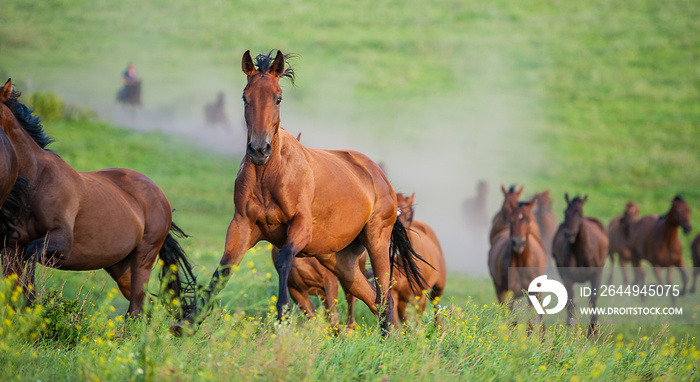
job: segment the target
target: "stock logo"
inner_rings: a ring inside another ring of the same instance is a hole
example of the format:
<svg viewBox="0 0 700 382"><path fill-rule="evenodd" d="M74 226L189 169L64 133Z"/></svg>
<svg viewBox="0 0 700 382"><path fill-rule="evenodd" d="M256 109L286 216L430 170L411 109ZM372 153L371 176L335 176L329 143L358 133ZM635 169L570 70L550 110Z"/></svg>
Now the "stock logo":
<svg viewBox="0 0 700 382"><path fill-rule="evenodd" d="M545 274L534 279L530 284L528 288L528 296L538 314L555 314L563 310L566 305L568 299L568 295L565 287L559 282L555 280L548 280ZM553 308L545 309L547 306L551 305L552 294L556 295L557 299L557 304ZM543 300L541 304L535 293L549 293Z"/></svg>

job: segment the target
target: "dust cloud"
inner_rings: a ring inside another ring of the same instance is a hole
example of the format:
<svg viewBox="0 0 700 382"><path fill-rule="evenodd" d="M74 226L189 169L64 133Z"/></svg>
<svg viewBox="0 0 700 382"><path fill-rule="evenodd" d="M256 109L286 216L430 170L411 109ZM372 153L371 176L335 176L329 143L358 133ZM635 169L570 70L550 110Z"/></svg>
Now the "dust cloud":
<svg viewBox="0 0 700 382"><path fill-rule="evenodd" d="M447 97L429 96L418 107L392 108L383 115L364 115L363 102L354 100L352 79L326 90L323 77L312 81L321 88L311 88L311 81L295 86L283 85L285 101L282 107L281 126L292 134L303 133L302 142L306 147L357 150L384 164L389 178L397 192L415 193L416 218L430 224L441 241L449 270L473 274L487 274L488 226L477 232L469 228L462 212L463 200L475 195L478 180L485 180L489 185L487 209L490 220L502 203L501 184L527 184L527 178L542 156L528 129L528 121L536 120L537 107L505 92L494 91L486 86L466 88L464 93ZM223 76L214 69L198 71L209 75L199 76L195 82L181 84L182 92L173 92L165 80L152 75L144 84L144 106L134 111L116 103L111 92L108 96L56 90L71 102L90 107L105 121L130 128L179 135L199 148L241 158L245 150L245 130L240 95L244 85L244 75L233 67ZM204 105L215 100L219 91L225 92L229 127L206 125L203 113ZM314 98L312 111L295 93L303 93L305 98ZM120 85L115 81L114 94ZM536 191L526 187L526 193Z"/></svg>

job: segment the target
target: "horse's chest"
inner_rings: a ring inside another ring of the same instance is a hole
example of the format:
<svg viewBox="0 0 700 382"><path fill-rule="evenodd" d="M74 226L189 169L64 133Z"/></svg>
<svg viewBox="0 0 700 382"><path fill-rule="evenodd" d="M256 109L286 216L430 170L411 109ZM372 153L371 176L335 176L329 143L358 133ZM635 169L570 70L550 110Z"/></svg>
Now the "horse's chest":
<svg viewBox="0 0 700 382"><path fill-rule="evenodd" d="M263 231L271 231L282 225L287 223L289 219L280 206L273 201L266 202L257 200L253 200L246 204L246 213L250 220L263 229Z"/></svg>

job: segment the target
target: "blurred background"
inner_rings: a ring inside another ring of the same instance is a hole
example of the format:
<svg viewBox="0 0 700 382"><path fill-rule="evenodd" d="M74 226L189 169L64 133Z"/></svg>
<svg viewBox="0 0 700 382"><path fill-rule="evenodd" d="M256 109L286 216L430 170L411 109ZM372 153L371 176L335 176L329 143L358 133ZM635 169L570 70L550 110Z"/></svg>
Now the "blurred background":
<svg viewBox="0 0 700 382"><path fill-rule="evenodd" d="M502 204L501 184L525 186L525 197L550 188L557 218L563 219L564 193L590 195L585 212L606 222L621 213L627 200L639 202L642 215L667 211L674 195L681 193L693 209L700 201L700 158L697 147L700 136L700 8L692 1L580 2L550 1L356 1L352 2L266 1L26 1L4 0L0 16L0 77L9 78L26 94L53 92L68 104L94 111L100 123L86 126L46 120L45 125L58 140L54 149L79 170L94 170L110 140L83 137L115 126L178 137L194 150L168 160L186 163L203 154L232 167L200 167L174 177L159 174L156 156L132 164L133 151L115 154L105 166L132 166L157 180L181 214L181 224L209 254L204 262L214 264L223 245L224 232L232 213L232 184L246 144L240 96L246 80L239 63L248 48L253 55L276 49L296 55L291 61L297 74L296 86L283 82L282 127L294 134L303 133L302 141L307 147L357 149L383 164L397 192L416 193L416 218L432 226L442 242L450 271L486 275L487 238L466 222L462 204L476 193L480 179L488 183L486 206L490 218ZM133 62L142 82L141 107L129 108L115 101L127 63ZM207 124L204 115L205 105L215 102L221 91L229 126ZM220 180L193 185L204 170ZM147 151L163 139L152 137L138 148ZM220 187L215 197L207 192Z"/></svg>

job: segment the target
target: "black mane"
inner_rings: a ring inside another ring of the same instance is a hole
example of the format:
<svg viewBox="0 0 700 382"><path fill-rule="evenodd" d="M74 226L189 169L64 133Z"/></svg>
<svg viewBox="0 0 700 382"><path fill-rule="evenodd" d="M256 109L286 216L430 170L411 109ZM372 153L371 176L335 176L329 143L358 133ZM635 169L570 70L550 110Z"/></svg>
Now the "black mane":
<svg viewBox="0 0 700 382"><path fill-rule="evenodd" d="M277 50L272 50L266 55L261 53L256 56L254 60L254 63L258 70L263 73L267 72L274 61L276 55ZM286 54L283 55L285 62L286 69L280 78L288 78L293 86L294 85L295 79L296 74L293 68L289 63L289 59L297 56L293 54Z"/></svg>
<svg viewBox="0 0 700 382"><path fill-rule="evenodd" d="M41 124L41 117L32 114L33 110L21 103L18 99L21 94L18 90L13 90L9 99L4 104L9 108L22 127L41 148L45 149L48 145L54 141L51 137L47 135Z"/></svg>

